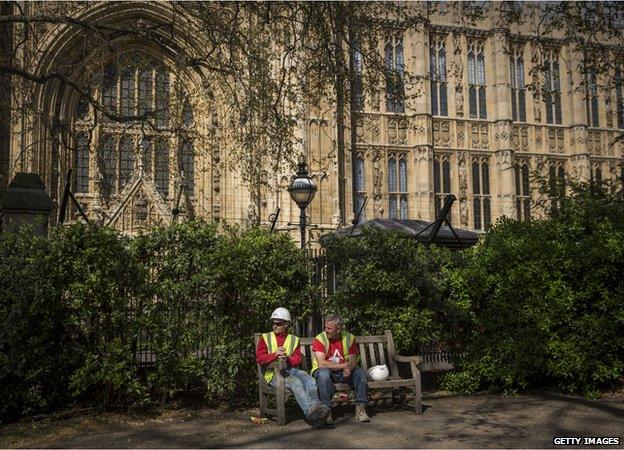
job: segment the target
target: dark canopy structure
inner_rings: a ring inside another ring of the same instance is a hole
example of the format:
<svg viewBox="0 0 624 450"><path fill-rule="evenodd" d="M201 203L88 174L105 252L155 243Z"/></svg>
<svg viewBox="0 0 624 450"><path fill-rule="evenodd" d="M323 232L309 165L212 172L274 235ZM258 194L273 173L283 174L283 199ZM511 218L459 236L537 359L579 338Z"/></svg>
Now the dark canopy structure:
<svg viewBox="0 0 624 450"><path fill-rule="evenodd" d="M432 236L436 228L435 223L421 220L405 219L394 219L378 218L365 221L357 225L340 229L331 234L325 235L321 238L321 242L331 236L347 237L348 236L360 236L365 228L372 228L387 231L394 231L403 234L407 237L412 238L424 243L432 243L455 250L461 250L469 247L475 245L478 239L478 234L472 231L453 228L447 225L441 225L435 237Z"/></svg>

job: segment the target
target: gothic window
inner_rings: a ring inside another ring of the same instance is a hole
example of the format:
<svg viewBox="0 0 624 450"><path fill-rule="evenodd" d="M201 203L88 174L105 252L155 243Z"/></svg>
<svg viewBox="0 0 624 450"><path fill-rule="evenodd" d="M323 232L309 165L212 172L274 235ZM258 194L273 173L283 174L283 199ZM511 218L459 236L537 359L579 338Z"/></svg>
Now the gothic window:
<svg viewBox="0 0 624 450"><path fill-rule="evenodd" d="M106 198L120 193L142 168L143 176L153 181L158 192L164 197L168 197L172 176L183 174L188 195L193 196L195 188L195 152L194 131L195 123L191 104L181 85L166 67L147 60L141 53L122 54L115 63L107 63L93 78L94 95L110 113L129 117L141 115L141 119L118 123L107 119L103 116L95 118L86 100L79 100L76 109L76 144L74 152L75 191L86 193L89 188L89 172L97 167L100 183L101 194ZM90 165L90 152L95 154L95 164ZM89 149L90 141L97 142L96 148ZM92 133L95 138L87 140L87 133ZM174 148L178 151L177 157L171 153Z"/></svg>
<svg viewBox="0 0 624 450"><path fill-rule="evenodd" d="M522 54L522 47L518 47L510 55L510 68L511 82L512 104L512 117L513 121L526 122L525 84L524 71L524 62Z"/></svg>
<svg viewBox="0 0 624 450"><path fill-rule="evenodd" d="M156 141L154 157L155 162L154 165L154 181L158 192L165 197L167 197L169 192L169 163L170 159L169 154L169 145L167 140L163 139L160 139Z"/></svg>
<svg viewBox="0 0 624 450"><path fill-rule="evenodd" d="M550 162L548 169L549 170L548 179L549 195L551 203L551 211L556 212L560 205L561 198L565 195L566 185L564 162L560 160L554 160Z"/></svg>
<svg viewBox="0 0 624 450"><path fill-rule="evenodd" d="M596 75L595 71L591 70L585 75L586 91L586 110L588 125L594 127L599 127L598 99L598 93L597 86Z"/></svg>
<svg viewBox="0 0 624 450"><path fill-rule="evenodd" d="M491 224L491 201L489 175L489 163L487 157L474 157L472 160L472 183L473 205L474 229L479 230L483 230Z"/></svg>
<svg viewBox="0 0 624 450"><path fill-rule="evenodd" d="M446 196L451 194L451 182L450 159L449 155L435 155L434 160L434 192L435 198L434 202L436 219L438 217L444 204L444 200ZM450 222L452 221L450 210L447 218Z"/></svg>
<svg viewBox="0 0 624 450"><path fill-rule="evenodd" d="M89 142L87 133L82 132L77 134L76 139L76 145L74 169L75 174L74 179L74 192L79 193L84 193L88 192L89 172Z"/></svg>
<svg viewBox="0 0 624 450"><path fill-rule="evenodd" d="M531 216L531 196L529 174L529 162L526 160L520 160L515 165L515 180L516 202L516 208L517 220L530 220Z"/></svg>
<svg viewBox="0 0 624 450"><path fill-rule="evenodd" d="M544 68L544 78L545 86L544 99L546 110L546 122L550 124L562 124L561 94L558 53L554 51L550 51L545 55Z"/></svg>
<svg viewBox="0 0 624 450"><path fill-rule="evenodd" d="M187 138L181 138L179 146L179 169L184 181L184 186L188 195L193 196L195 187L194 178L195 171L194 162L194 147L192 141Z"/></svg>
<svg viewBox="0 0 624 450"><path fill-rule="evenodd" d="M110 134L104 134L100 136L98 152L98 157L100 160L101 173L102 177L101 182L101 186L102 194L106 197L116 193L116 183L115 181L117 173L116 144L116 140L114 136Z"/></svg>
<svg viewBox="0 0 624 450"><path fill-rule="evenodd" d="M385 45L386 90L386 108L387 112L403 113L405 109L404 99L405 95L404 88L404 66L403 39L401 35L394 34L387 37Z"/></svg>
<svg viewBox="0 0 624 450"><path fill-rule="evenodd" d="M364 206L365 198L366 194L365 187L365 161L359 154L356 158L356 174L355 187L356 193L355 197L356 201L355 210L356 214L361 211L360 216L361 221L365 220L365 210L361 208Z"/></svg>
<svg viewBox="0 0 624 450"><path fill-rule="evenodd" d="M407 166L406 155L403 153L393 153L388 155L388 180L389 202L389 217L393 218L408 219L408 202L407 179Z"/></svg>
<svg viewBox="0 0 624 450"><path fill-rule="evenodd" d="M617 104L616 106L617 112L618 128L624 129L624 97L623 88L624 84L621 70L617 70L615 76L615 84Z"/></svg>
<svg viewBox="0 0 624 450"><path fill-rule="evenodd" d="M355 108L359 111L363 110L364 106L363 78L363 56L360 49L357 43L353 51L354 80L353 84L354 94Z"/></svg>
<svg viewBox="0 0 624 450"><path fill-rule="evenodd" d="M431 36L430 53L431 98L432 114L435 115L448 116L447 99L446 61L445 45L444 36Z"/></svg>
<svg viewBox="0 0 624 450"><path fill-rule="evenodd" d="M485 69L483 41L473 41L469 43L468 52L468 71L469 93L469 114L471 118L479 118L484 119L487 117L486 104L486 90Z"/></svg>
<svg viewBox="0 0 624 450"><path fill-rule="evenodd" d="M149 138L143 138L140 145L142 164L143 170L145 174L149 177L153 172L152 163L153 165L152 151L153 153L152 144L152 140Z"/></svg>

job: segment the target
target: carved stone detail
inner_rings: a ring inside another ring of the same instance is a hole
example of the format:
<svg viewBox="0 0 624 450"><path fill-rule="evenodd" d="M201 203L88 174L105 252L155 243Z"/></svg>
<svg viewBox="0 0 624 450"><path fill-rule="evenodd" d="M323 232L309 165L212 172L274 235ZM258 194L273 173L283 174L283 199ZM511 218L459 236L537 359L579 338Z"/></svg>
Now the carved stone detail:
<svg viewBox="0 0 624 450"><path fill-rule="evenodd" d="M390 117L387 121L387 129L388 143L394 145L407 145L407 126L405 118L395 117Z"/></svg>
<svg viewBox="0 0 624 450"><path fill-rule="evenodd" d="M532 81L534 86L533 93L534 120L537 124L541 122L541 92L543 80L542 79L542 70L532 70ZM541 64L541 50L539 44L535 42L531 43L531 61L533 68L539 67Z"/></svg>
<svg viewBox="0 0 624 450"><path fill-rule="evenodd" d="M373 154L373 204L374 216L375 218L382 217L384 212L383 203L383 195L382 191L384 175L382 168L382 162L383 156L382 152L377 148Z"/></svg>
<svg viewBox="0 0 624 450"><path fill-rule="evenodd" d="M549 128L547 133L548 137L548 146L549 152L554 153L564 153L564 139L565 135L563 129L559 129Z"/></svg>
<svg viewBox="0 0 624 450"><path fill-rule="evenodd" d="M502 171L511 170L513 167L513 151L509 150L500 150L495 153L496 157L496 164L501 172Z"/></svg>
<svg viewBox="0 0 624 450"><path fill-rule="evenodd" d="M516 151L528 151L528 127L524 126L514 126L512 133L512 148Z"/></svg>
<svg viewBox="0 0 624 450"><path fill-rule="evenodd" d="M462 147L464 146L465 134L465 122L461 121L457 121L456 123L457 141L457 147Z"/></svg>
<svg viewBox="0 0 624 450"><path fill-rule="evenodd" d="M434 145L438 147L449 147L451 139L450 132L450 122L445 120L446 121L433 120L433 137Z"/></svg>
<svg viewBox="0 0 624 450"><path fill-rule="evenodd" d="M505 149L511 147L510 139L511 135L511 122L506 120L504 121L496 121L495 141L497 141L499 145L499 148Z"/></svg>
<svg viewBox="0 0 624 450"><path fill-rule="evenodd" d="M613 110L612 99L610 93L607 93L605 99L606 124L607 124L608 129L613 127Z"/></svg>
<svg viewBox="0 0 624 450"><path fill-rule="evenodd" d="M452 66L452 72L455 83L455 93L454 93L456 113L456 117L463 117L464 100L463 85L462 79L463 77L463 58L461 42L461 36L457 33L453 33L452 37L453 53L454 56Z"/></svg>
<svg viewBox="0 0 624 450"><path fill-rule="evenodd" d="M427 115L420 115L415 117L411 121L411 128L414 138L413 142L417 144L432 144L432 121L431 116Z"/></svg>
<svg viewBox="0 0 624 450"><path fill-rule="evenodd" d="M468 185L467 152L458 152L458 169L459 191L459 199L460 222L461 226L466 227L468 226Z"/></svg>
<svg viewBox="0 0 624 450"><path fill-rule="evenodd" d="M600 131L592 131L587 133L587 148L588 152L594 155L598 156L602 156L602 136Z"/></svg>
<svg viewBox="0 0 624 450"><path fill-rule="evenodd" d="M471 147L478 149L489 149L489 129L488 124L484 123L473 123L470 128L471 132Z"/></svg>
<svg viewBox="0 0 624 450"><path fill-rule="evenodd" d="M540 148L542 146L543 138L542 133L543 135L543 128L541 127L535 127L535 141L536 147Z"/></svg>

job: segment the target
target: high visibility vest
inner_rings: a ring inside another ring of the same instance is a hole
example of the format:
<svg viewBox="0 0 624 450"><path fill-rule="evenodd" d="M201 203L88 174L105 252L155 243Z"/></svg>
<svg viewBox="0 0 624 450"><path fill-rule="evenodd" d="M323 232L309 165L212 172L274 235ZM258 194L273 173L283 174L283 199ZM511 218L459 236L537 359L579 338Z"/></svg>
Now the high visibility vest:
<svg viewBox="0 0 624 450"><path fill-rule="evenodd" d="M274 353L278 347L277 338L274 332L269 332L267 333L263 333L262 337L267 347L269 354ZM286 337L283 345L286 351L287 356L291 356L292 354L299 345L299 337L289 334ZM261 370L268 385L272 380L274 376L274 369L269 369L264 366Z"/></svg>
<svg viewBox="0 0 624 450"><path fill-rule="evenodd" d="M351 334L345 331L341 331L341 339L342 343L344 360L347 361L349 360L349 349L354 341L355 341L355 337ZM329 348L329 340L325 332L322 332L315 337L324 345L325 353L327 355ZM312 360L312 366L311 375L318 369L318 364L315 355L313 355Z"/></svg>

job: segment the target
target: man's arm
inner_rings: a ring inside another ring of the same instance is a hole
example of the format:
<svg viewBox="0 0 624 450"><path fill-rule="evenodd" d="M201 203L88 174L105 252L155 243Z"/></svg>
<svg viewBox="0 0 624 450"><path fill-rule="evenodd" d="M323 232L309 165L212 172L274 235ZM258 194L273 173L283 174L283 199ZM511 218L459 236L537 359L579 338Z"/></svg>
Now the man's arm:
<svg viewBox="0 0 624 450"><path fill-rule="evenodd" d="M315 351L314 356L316 359L319 368L327 368L331 370L341 370L346 369L349 362L339 363L333 363L332 361L324 359L326 357L325 353Z"/></svg>
<svg viewBox="0 0 624 450"><path fill-rule="evenodd" d="M287 358L287 361L289 365L289 367L297 367L301 364L302 358L301 349L300 351L300 346L298 345L293 352L291 356Z"/></svg>
<svg viewBox="0 0 624 450"><path fill-rule="evenodd" d="M259 365L264 366L269 364L273 362L279 358L276 353L268 354L268 349L264 340L265 339L260 338L257 345L256 354L256 361Z"/></svg>

